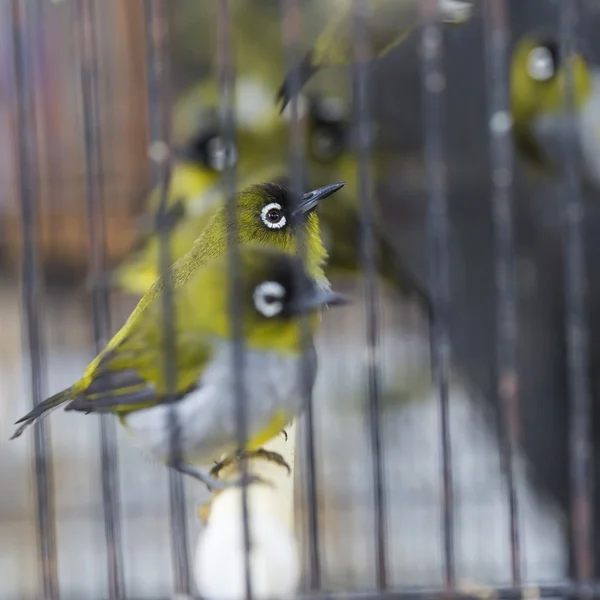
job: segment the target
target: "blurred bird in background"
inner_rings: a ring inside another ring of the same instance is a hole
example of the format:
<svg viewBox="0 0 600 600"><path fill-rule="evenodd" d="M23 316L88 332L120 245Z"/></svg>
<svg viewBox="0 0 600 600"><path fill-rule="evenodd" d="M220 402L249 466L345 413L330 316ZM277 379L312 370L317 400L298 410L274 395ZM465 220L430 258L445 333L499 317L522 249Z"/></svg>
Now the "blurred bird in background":
<svg viewBox="0 0 600 600"><path fill-rule="evenodd" d="M501 408L498 402L497 357L498 332L496 284L494 274L494 225L490 202L489 116L486 111L489 83L480 74L485 69L483 32L471 22L459 29L446 32L444 56L446 82L444 133L448 202L450 217L449 272L450 302L449 321L453 366L463 382L490 415L490 435L501 428ZM562 510L564 531L571 508L569 452L570 399L565 323L565 289L563 249L565 189L544 177L533 181L523 176L523 162L517 159L513 203L514 212L518 332L520 444L524 454L527 473L536 488L540 502L555 502ZM509 2L510 30L514 40L529 40L513 48L512 77L520 70L521 83L510 90L516 137L528 132L541 152L548 152L527 120L542 114L561 112L560 85L553 74L548 82L527 82L527 54L546 41L548 37L532 43L531 30L548 30L558 40L560 2ZM390 152L402 153L413 146L422 150L421 131L423 107L418 98L410 98L403 91L420 86L419 64L411 64L403 52L398 52L373 69L373 87L385 86L386 93L372 95L379 128L387 133L383 141ZM399 162L396 171L389 171L375 198L383 214L382 231L395 252L411 265L417 275L427 282L426 221L426 187L405 193L407 174ZM595 203L586 203L583 229L589 325L590 362L589 366L593 457L598 457L599 392L596 375L600 364L600 281L593 275L600 247L600 212ZM592 96L593 69L580 58L575 61L575 92L580 112ZM597 39L593 35L599 16L598 10L577 25L577 47L590 43L597 52ZM550 47L533 52L532 60L548 74L556 67ZM600 543L600 503L593 502L595 547ZM593 460L595 488L600 480L600 460ZM600 554L595 554L595 575L600 574ZM565 73L559 60L559 72Z"/></svg>
<svg viewBox="0 0 600 600"><path fill-rule="evenodd" d="M277 99L281 101L282 111L286 106L295 92L294 86L299 85L300 90L321 68L351 65L355 58L354 9L352 0L340 0L334 3L326 26L304 58L287 74L277 94ZM369 12L365 24L367 37L373 57L382 57L404 41L414 30L418 22L419 14L419 2L415 0L377 0L368 4ZM439 10L443 21L452 24L460 24L468 22L473 9L471 0L439 0Z"/></svg>
<svg viewBox="0 0 600 600"><path fill-rule="evenodd" d="M170 257L174 261L182 257L193 245L218 207L224 205L225 199L221 178L227 164L235 164L238 189L243 189L252 184L279 179L288 173L285 157L287 138L285 121L279 117L268 101L271 97L248 94L246 86L237 87L236 108L237 131L235 145L227 149L221 134L217 111L218 103L217 83L212 79L197 84L175 104L173 118L176 137L182 144L176 152L164 215L158 216L160 192L157 188L148 196L137 248L110 274L109 281L112 286L134 294L142 295L158 277L160 249L159 228L166 225L170 232Z"/></svg>
<svg viewBox="0 0 600 600"><path fill-rule="evenodd" d="M566 111L564 95L566 67L560 53L557 38L532 34L523 37L515 47L512 57L510 87L515 139L518 148L529 164L539 171L558 172L562 159L562 139L565 133L569 116ZM600 76L597 69L580 53L573 58L572 66L576 120L575 125L581 146L583 162L583 173L587 184L597 190L600 186Z"/></svg>
<svg viewBox="0 0 600 600"><path fill-rule="evenodd" d="M320 182L327 176L337 178L346 182L345 186L336 196L333 202L322 205L319 210L323 239L329 255L327 271L330 277L358 278L362 271L362 209L360 200L356 136L350 104L338 96L314 94L308 97L310 105L307 146L307 161L310 177ZM408 300L415 300L428 316L431 309L430 300L423 284L418 281L406 264L393 254L385 238L381 235L380 214L376 213L374 217L376 255L378 274L385 283ZM375 149L372 164L375 181L381 178L395 157Z"/></svg>
<svg viewBox="0 0 600 600"><path fill-rule="evenodd" d="M270 1L256 3L250 0L241 0L231 4L232 24L236 70L236 96L233 102L236 125L235 148L225 149L219 123L219 88L214 73L214 50L217 46L216 24L218 4L179 0L171 11L173 63L177 65L173 79L176 96L172 117L172 141L176 151L166 211L161 223L170 227L170 255L174 261L184 255L202 231L218 205L225 201L220 177L227 162L236 164L237 189L243 189L251 184L274 180L287 174L287 126L273 105L274 92L283 72L278 2ZM110 285L136 295L142 295L158 276L159 252L157 213L160 193L154 189L144 204L136 245L108 277ZM260 44L256 44L256 31L260 31Z"/></svg>

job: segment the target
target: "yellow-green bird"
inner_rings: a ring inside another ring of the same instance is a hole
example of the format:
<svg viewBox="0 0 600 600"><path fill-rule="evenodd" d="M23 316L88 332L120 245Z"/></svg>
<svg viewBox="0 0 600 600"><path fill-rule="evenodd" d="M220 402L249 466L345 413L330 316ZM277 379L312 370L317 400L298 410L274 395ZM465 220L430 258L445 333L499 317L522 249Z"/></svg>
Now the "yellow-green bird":
<svg viewBox="0 0 600 600"><path fill-rule="evenodd" d="M560 55L557 41L551 37L527 35L518 42L512 54L510 81L510 90L514 137L518 150L529 163L540 172L553 173L563 160L562 140L570 117L567 113L565 101L565 75L566 67ZM573 123L580 141L583 162L582 167L586 183L596 189L600 188L600 71L589 64L581 54L575 54L572 64L575 118Z"/></svg>
<svg viewBox="0 0 600 600"><path fill-rule="evenodd" d="M301 89L321 68L350 65L354 62L356 39L354 31L354 0L337 0L332 7L332 15L326 26L304 58L288 73L278 92L277 99L282 101L281 110L285 108L295 91L294 86L298 84ZM365 28L373 58L382 57L407 38L417 25L419 17L419 0L372 0L368 5L368 13L365 20ZM469 20L473 9L471 0L439 0L439 9L442 20L448 23L461 24Z"/></svg>
<svg viewBox="0 0 600 600"><path fill-rule="evenodd" d="M330 278L340 275L355 276L361 272L361 245L363 229L359 185L359 172L357 159L354 150L353 129L347 104L339 98L331 96L311 96L310 102L307 144L309 165L312 180L317 181L326 176L338 178L347 183L332 202L326 203L320 208L319 215L323 241L328 253L327 273ZM416 299L429 315L432 309L428 293L407 266L398 260L397 253L393 251L386 239L379 230L380 215L374 213L375 236L374 240L378 274L389 286L404 297ZM374 167L381 167L384 157L375 153ZM377 177L377 168L373 171Z"/></svg>
<svg viewBox="0 0 600 600"><path fill-rule="evenodd" d="M184 255L200 234L210 215L209 210L212 196L218 196L221 173L226 159L221 138L215 128L209 127L198 132L198 136L176 153L165 209L161 219L161 224L178 233L170 238L170 254L176 259ZM156 187L148 197L146 204L146 221L143 225L142 235L132 253L110 273L109 280L111 286L132 293L143 294L158 277L158 268L160 252L160 244L156 224L156 216L160 203L160 190ZM190 218L198 210L200 220L205 213L207 217L200 223ZM235 155L230 152L230 160L235 160ZM202 198L202 206L198 205L198 198Z"/></svg>
<svg viewBox="0 0 600 600"><path fill-rule="evenodd" d="M23 423L13 436L18 437L27 426L61 404L67 403L65 410L89 413L112 413L157 459L213 488L229 487L240 482L224 482L193 465L210 463L224 455L234 457L238 446L235 413L236 400L231 319L229 310L230 284L228 256L222 254L187 274L185 284L177 286L174 295L174 344L177 363L175 401L167 404L167 385L163 370L164 338L162 297L155 295L148 303L143 317L130 324L125 335L114 341L87 368L81 380L43 402L16 423ZM249 433L245 451L250 455L266 441L279 433L301 410L303 388L299 379L302 354L300 315L316 313L323 306L345 303L344 297L322 286L304 271L299 259L288 253L266 246L248 244L240 248L242 280L239 296L242 313L245 351L243 378ZM179 458L171 457L170 407L174 410L179 426ZM316 375L316 361L312 361L311 386ZM267 223L282 223L274 218L264 217Z"/></svg>

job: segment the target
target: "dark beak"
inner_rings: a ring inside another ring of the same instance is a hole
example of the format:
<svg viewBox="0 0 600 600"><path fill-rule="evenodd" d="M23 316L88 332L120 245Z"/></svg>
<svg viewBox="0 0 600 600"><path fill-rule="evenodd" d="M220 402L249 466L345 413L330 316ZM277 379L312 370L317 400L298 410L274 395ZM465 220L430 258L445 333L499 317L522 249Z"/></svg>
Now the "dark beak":
<svg viewBox="0 0 600 600"><path fill-rule="evenodd" d="M338 182L338 183L327 185L316 189L303 195L300 200L296 208L293 210L292 215L294 217L300 216L306 214L317 207L320 201L332 195L344 186L346 182Z"/></svg>
<svg viewBox="0 0 600 600"><path fill-rule="evenodd" d="M316 286L311 292L307 293L305 297L299 300L294 307L294 312L301 314L306 313L326 305L344 305L349 303L349 299L345 296L332 290L323 289Z"/></svg>

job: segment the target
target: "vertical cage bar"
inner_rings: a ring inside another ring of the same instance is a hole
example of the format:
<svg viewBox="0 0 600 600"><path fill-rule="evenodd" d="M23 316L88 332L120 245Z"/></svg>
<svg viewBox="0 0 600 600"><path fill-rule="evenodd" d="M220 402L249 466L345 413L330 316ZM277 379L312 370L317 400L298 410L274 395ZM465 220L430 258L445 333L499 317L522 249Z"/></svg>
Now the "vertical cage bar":
<svg viewBox="0 0 600 600"><path fill-rule="evenodd" d="M321 588L321 555L319 529L318 500L318 485L316 471L314 411L311 382L311 356L315 353L314 344L311 338L308 317L302 317L301 322L302 361L299 374L302 387L303 403L306 421L305 440L307 476L306 480L307 488L306 495L308 502L307 516L308 520L308 552L309 556L308 575L310 589L316 590ZM300 198L301 190L305 187L306 177L305 153L306 143L300 111L300 92L301 88L300 71L294 67L301 57L299 52L301 37L301 13L299 0L283 0L282 5L283 14L282 18L283 38L287 70L290 74L290 87L291 99L289 104L290 118L290 158L292 187L296 200ZM303 264L306 264L306 232L302 226L296 226L296 233L298 252ZM299 279L299 285L305 284Z"/></svg>
<svg viewBox="0 0 600 600"><path fill-rule="evenodd" d="M235 404L235 418L239 449L243 450L246 446L248 438L248 429L247 400L244 377L245 352L243 339L242 288L242 269L240 259L236 190L236 174L234 162L227 159L235 145L235 101L235 67L231 29L231 18L232 8L229 0L220 0L218 5L217 20L218 47L217 52L217 72L219 95L219 115L226 157L222 180L227 206L228 234L227 238L229 277L229 293L228 308L231 320L231 334L233 349L231 366L233 377ZM245 595L248 600L252 598L252 585L250 565L251 537L249 526L248 497L247 492L248 466L246 458L242 457L240 464L243 482L241 498L244 553Z"/></svg>
<svg viewBox="0 0 600 600"><path fill-rule="evenodd" d="M560 53L565 66L564 91L565 112L569 117L563 132L564 219L563 234L565 273L565 318L570 406L570 428L569 433L572 546L574 557L576 579L580 581L590 580L593 575L592 539L593 531L591 499L591 467L589 367L587 325L587 317L585 307L587 289L585 272L582 227L584 216L584 205L582 200L579 165L581 150L575 125L576 119L573 61L576 50L576 29L578 21L578 6L576 0L562 0L559 13L560 41Z"/></svg>
<svg viewBox="0 0 600 600"><path fill-rule="evenodd" d="M171 273L170 232L166 216L171 175L170 141L171 107L170 99L169 36L166 0L146 0L145 13L148 44L149 101L151 131L150 156L154 164L156 182L160 190L160 199L156 217L156 226L159 236L159 263L163 286L162 294L164 345L164 369L166 385L166 403L176 402L177 370L173 284ZM191 590L188 549L184 482L180 474L170 468L169 481L171 536L175 590L177 594L190 595ZM177 464L181 458L181 431L176 409L171 405L167 418L170 437L170 464Z"/></svg>
<svg viewBox="0 0 600 600"><path fill-rule="evenodd" d="M518 502L514 472L514 465L517 457L520 433L519 410L519 377L517 365L517 343L518 337L517 304L514 260L514 240L512 202L513 192L513 149L511 137L512 120L510 115L507 59L509 48L508 13L505 0L486 0L484 13L485 27L486 63L488 94L488 123L490 135L490 152L493 218L494 226L495 271L497 298L496 315L497 354L496 359L496 391L502 417L501 450L507 484L510 530L512 583L516 586L521 583L520 544L518 522Z"/></svg>
<svg viewBox="0 0 600 600"><path fill-rule="evenodd" d="M382 590L388 587L387 542L387 514L385 498L384 470L383 470L380 414L381 394L381 379L377 271L373 206L373 187L372 158L373 132L370 104L369 72L370 42L367 35L366 24L369 8L365 0L354 0L354 19L355 61L352 67L352 72L358 144L357 152L358 166L358 184L361 212L361 258L365 276L367 367L367 384L368 418L373 465L374 519L374 526L376 549L376 577L377 587Z"/></svg>
<svg viewBox="0 0 600 600"><path fill-rule="evenodd" d="M444 91L446 84L443 68L443 46L442 31L439 21L439 9L437 0L421 0L420 9L422 22L421 45L421 60L423 95L424 129L424 151L429 192L427 228L430 286L433 310L432 328L434 376L439 395L442 445L442 498L443 516L442 520L446 587L452 588L455 582L453 481L449 413L449 390L450 342L448 324L450 292L449 277L449 226L443 134Z"/></svg>
<svg viewBox="0 0 600 600"><path fill-rule="evenodd" d="M78 35L83 118L84 122L86 196L90 242L90 268L93 284L92 294L93 328L96 353L100 352L108 342L110 321L107 286L101 284L106 254L105 241L106 237L103 198L103 172L99 115L100 108L98 100L98 63L96 29L94 25L95 15L95 0L77 0L76 5L77 31ZM100 415L100 434L101 476L105 535L107 550L108 587L111 600L119 599L125 594L123 582L123 563L121 541L119 505L117 439L113 416Z"/></svg>
<svg viewBox="0 0 600 600"><path fill-rule="evenodd" d="M25 332L29 354L29 374L33 407L37 406L43 399L43 387L44 352L40 303L41 290L38 242L39 238L38 216L39 181L34 86L30 40L32 22L38 11L35 0L12 0L12 25L15 86L17 99L16 103L17 157L19 169L23 247L22 279ZM56 600L60 597L57 564L52 459L46 422L42 419L37 421L34 427L35 482L38 540L42 575L43 597L49 600Z"/></svg>

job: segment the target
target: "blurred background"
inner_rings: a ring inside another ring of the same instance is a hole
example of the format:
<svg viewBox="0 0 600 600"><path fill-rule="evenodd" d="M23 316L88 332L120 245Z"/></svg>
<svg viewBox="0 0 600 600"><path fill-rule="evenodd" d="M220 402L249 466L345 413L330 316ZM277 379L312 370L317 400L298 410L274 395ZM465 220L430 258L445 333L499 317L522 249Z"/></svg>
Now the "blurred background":
<svg viewBox="0 0 600 600"><path fill-rule="evenodd" d="M495 365L498 349L487 100L489 96L482 0L469 24L444 30L444 153L448 178L451 348L450 430L454 481L456 578L458 583L511 584L511 565L507 482L501 459ZM529 177L517 156L513 200L518 311L519 451L514 467L518 501L523 580L536 583L560 581L569 574L568 376L565 343L562 233L564 189L552 178ZM29 140L37 155L36 247L41 285L35 291L41 322L43 395L48 395L72 383L95 353L90 285L90 236L86 198L86 159L77 0L30 0L23 42L31 59L36 137ZM430 376L429 326L423 306L380 283L382 390L381 413L390 586L435 586L444 584L441 496L440 402ZM15 85L14 2L0 2L0 280L0 482L0 598L40 598L35 506L33 434L9 443L14 421L30 409L29 351L25 331L20 267L23 256L17 118L20 100ZM348 290L355 300L351 309L326 315L319 337L320 371L314 398L323 586L331 590L373 589L375 582L372 478L364 368L365 322L362 278L332 274L334 286ZM98 116L106 269L114 268L139 248L151 178L149 157L148 45L143 0L104 0L95 2ZM428 285L427 225L428 183L423 157L423 105L418 32L371 66L377 232L424 290ZM108 598L101 484L98 420L60 411L47 421L53 473L58 568L62 598ZM238 85L238 155L253 157L274 139L267 162L289 160L288 118L279 116L273 99L287 69L279 0L239 0L230 3ZM155 598L169 596L173 585L169 532L167 470L145 458L117 429L118 475L125 581L128 597ZM168 1L174 145L186 143L208 112L219 109L216 82L216 2ZM600 358L600 286L593 274L600 236L600 204L595 192L585 192L584 236L587 270L590 358L591 423L596 427L597 362ZM530 30L558 31L559 3L551 0L507 0L511 44ZM351 139L354 123L349 68L335 68L317 75L306 87L307 100L324 99L342 115ZM358 178L357 166L318 158L323 148L309 130L307 180L315 185L346 179ZM302 0L302 46L308 48L335 7L333 0ZM577 42L593 63L598 56L596 29L600 24L598 3L583 4ZM110 293L110 330L118 330L139 296L117 290ZM194 544L201 526L194 509L207 498L202 487L186 483L190 540ZM298 524L303 532L305 503L298 503Z"/></svg>

